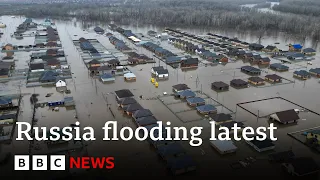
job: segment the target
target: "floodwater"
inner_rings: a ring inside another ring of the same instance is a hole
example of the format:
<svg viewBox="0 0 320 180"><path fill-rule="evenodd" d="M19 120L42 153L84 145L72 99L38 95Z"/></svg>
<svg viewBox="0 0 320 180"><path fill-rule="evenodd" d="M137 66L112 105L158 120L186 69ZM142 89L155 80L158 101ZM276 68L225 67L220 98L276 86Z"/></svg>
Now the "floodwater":
<svg viewBox="0 0 320 180"><path fill-rule="evenodd" d="M61 127L68 126L78 120L81 127L89 126L94 128L96 141L89 143L88 148L89 155L96 156L116 156L116 168L108 173L111 176L136 175L137 170L148 176L166 176L165 164L160 161L154 149L150 148L148 142L140 142L133 140L127 142L121 141L102 141L103 135L102 128L107 121L118 121L118 129L125 126L136 128L132 120L118 111L113 92L122 89L130 89L142 106L151 110L156 118L164 122L170 121L172 126L183 126L188 128L196 126L200 126L204 128L202 133L203 143L200 147L191 147L187 141L180 142L187 152L197 162L198 170L192 174L199 175L206 173L217 174L231 171L230 163L243 159L249 156L253 156L259 159L253 167L233 172L235 175L252 172L265 173L265 166L269 169L269 177L277 173L281 168L268 165L265 153L259 153L242 141L235 143L239 148L237 154L223 157L216 152L209 144L210 132L210 125L208 120L200 120L194 112L194 117L188 113L178 115L183 119L195 118L199 120L186 123L177 118L161 101L154 98L166 92L171 93L173 84L184 83L194 90L199 90L207 94L235 112L234 120L243 122L247 126L255 127L262 126L269 126L269 119L262 118L258 119L252 115L236 106L236 103L278 96L282 97L314 111L320 112L320 98L318 94L319 84L318 79L312 78L306 81L295 80L295 83L261 88L251 87L239 90L232 88L227 92L217 93L211 90L211 83L215 81L222 81L228 83L234 78L245 79L249 76L240 72L238 68L244 65L243 61L214 66L201 66L194 70L186 71L174 69L160 61L154 64L137 65L129 68L137 77L136 82L129 83L124 81L123 76L117 76L114 84L104 84L90 76L81 58L72 41L81 37L98 39L102 45L111 51L115 50L114 46L109 43L107 37L95 34L92 30L94 26L89 28L82 28L83 23L73 22L55 21L65 53L74 77L66 82L76 103L76 110L69 111L62 109L56 112L46 108L37 110L37 116L39 126L56 126ZM311 156L319 160L319 155L297 141L288 136L287 133L319 126L320 122L319 117L311 113L301 113L300 116L303 121L299 121L297 125L287 126L280 126L276 132L277 141L275 151L281 151L291 149L299 156ZM31 93L39 93L39 102L46 102L54 99L59 100L65 95L57 92L55 88L45 88L41 87L25 88L25 81L20 81L12 81L3 85L2 94L8 93L13 94L19 92L19 85L22 93L30 93L24 96L18 121L31 122L32 112L29 98ZM24 18L1 17L1 21L9 26L3 30L4 34L1 39L2 43L23 44L28 44L33 42L32 38L26 38L22 40L16 40L10 37L16 27L22 22ZM299 41L295 39L291 39L284 35L272 36L265 35L261 40L261 44L267 45L279 42L278 47L283 49L287 48L286 44L293 43L301 43L306 47L313 47L320 53L320 45L309 40L305 41ZM252 105L246 105L250 110L262 114L267 114L271 112L296 108L290 104L274 101L265 101ZM150 81L151 76L150 69L159 64L168 68L170 76L168 80L159 82L159 87L155 88ZM269 70L263 71L261 76L274 73L293 80L292 72L298 68L307 69L320 66L319 54L310 66L305 63L291 64L289 72L280 73ZM2 152L9 151L23 154L27 153L29 143L25 141L12 141L11 145L2 145ZM238 38L248 42L257 42L258 36L231 31L227 32L211 29L210 32ZM28 53L15 53L15 59L17 59L18 69L27 68ZM160 31L160 28L131 26L123 26L123 28L130 29L135 33L141 33L145 35L148 30ZM137 49L137 52L153 57L151 53L144 49L130 44L130 47ZM183 52L163 41L161 45L175 52ZM210 31L190 29L184 29L190 33L204 34ZM107 104L111 104L111 109L115 114L114 118L108 109ZM183 110L185 105L173 109L179 111ZM47 93L54 93L49 99L45 97ZM126 41L121 35L114 33L117 37ZM223 108L219 108L218 112L228 112ZM138 99L140 95L144 95L142 99ZM145 171L149 167L153 168L149 171ZM272 58L272 63L278 61ZM78 119L73 118L77 113ZM43 18L35 22L42 22ZM17 137L16 131L13 138Z"/></svg>

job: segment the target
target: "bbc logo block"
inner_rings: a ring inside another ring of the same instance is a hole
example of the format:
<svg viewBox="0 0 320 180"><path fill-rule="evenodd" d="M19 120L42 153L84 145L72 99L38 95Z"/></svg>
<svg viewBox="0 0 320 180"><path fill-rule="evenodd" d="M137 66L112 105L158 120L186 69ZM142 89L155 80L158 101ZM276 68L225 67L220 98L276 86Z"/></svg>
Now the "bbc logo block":
<svg viewBox="0 0 320 180"><path fill-rule="evenodd" d="M63 155L53 155L49 156L45 155L31 155L33 156L27 155L15 155L14 160L14 169L17 170L65 170L65 156Z"/></svg>

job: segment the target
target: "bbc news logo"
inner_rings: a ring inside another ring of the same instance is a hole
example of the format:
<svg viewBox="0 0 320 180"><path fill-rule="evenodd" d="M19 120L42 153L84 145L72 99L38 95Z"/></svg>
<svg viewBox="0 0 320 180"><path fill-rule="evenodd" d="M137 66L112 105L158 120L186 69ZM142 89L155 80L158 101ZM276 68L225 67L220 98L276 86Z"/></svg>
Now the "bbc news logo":
<svg viewBox="0 0 320 180"><path fill-rule="evenodd" d="M14 160L14 169L17 170L66 170L66 157L63 155L49 155L51 156L43 155L15 155ZM90 168L97 169L113 169L114 167L114 157L70 157L68 167L71 169L92 169ZM49 164L50 168L48 166Z"/></svg>

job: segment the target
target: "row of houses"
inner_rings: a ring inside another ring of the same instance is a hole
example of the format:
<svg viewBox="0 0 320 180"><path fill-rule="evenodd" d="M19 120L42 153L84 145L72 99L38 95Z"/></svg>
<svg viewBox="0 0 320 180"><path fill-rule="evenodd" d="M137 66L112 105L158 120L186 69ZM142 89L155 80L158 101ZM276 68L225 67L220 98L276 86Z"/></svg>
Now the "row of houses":
<svg viewBox="0 0 320 180"><path fill-rule="evenodd" d="M271 61L269 57L263 57L259 54L248 51L246 51L241 49L235 48L231 48L227 53L228 55L237 57L241 59L243 59L256 64L265 65L269 65Z"/></svg>
<svg viewBox="0 0 320 180"><path fill-rule="evenodd" d="M217 113L217 109L214 105L208 104L206 104L205 99L202 98L197 96L195 92L194 92L185 84L177 84L173 86L172 86L174 94L175 92L175 97L186 100L187 104L192 107L195 107L198 113L205 115Z"/></svg>
<svg viewBox="0 0 320 180"><path fill-rule="evenodd" d="M127 53L128 57L128 64L133 65L140 64L144 64L149 62L153 62L153 59L143 54L139 54L135 52L129 52Z"/></svg>
<svg viewBox="0 0 320 180"><path fill-rule="evenodd" d="M194 162L179 143L173 141L163 140L155 141L149 138L148 137L148 142L155 148L158 154L166 163L167 167L172 173L176 175L184 173L195 170L196 167ZM153 128L160 127L157 123L158 119L154 115L149 109L146 109L141 106L134 97L133 93L127 89L123 89L121 90L115 91L116 98L118 106L128 115L132 117L137 126L146 128L148 132ZM167 132L164 128L162 131L162 136L166 138ZM159 129L154 132L155 137L159 137Z"/></svg>
<svg viewBox="0 0 320 180"><path fill-rule="evenodd" d="M152 52L156 55L160 57L165 59L169 57L177 56L177 55L168 50L163 48L158 45L151 42L147 42L142 45L142 46L148 50Z"/></svg>
<svg viewBox="0 0 320 180"><path fill-rule="evenodd" d="M130 48L126 45L124 41L120 40L114 36L108 36L110 43L114 45L116 49L123 52L130 51L131 51L131 48Z"/></svg>

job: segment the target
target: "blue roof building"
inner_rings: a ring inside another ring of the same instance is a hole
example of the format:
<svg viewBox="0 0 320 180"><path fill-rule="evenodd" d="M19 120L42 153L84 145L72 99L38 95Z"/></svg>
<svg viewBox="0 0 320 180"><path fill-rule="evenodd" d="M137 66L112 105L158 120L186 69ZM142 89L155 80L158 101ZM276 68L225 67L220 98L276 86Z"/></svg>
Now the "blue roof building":
<svg viewBox="0 0 320 180"><path fill-rule="evenodd" d="M289 67L284 65L280 63L275 63L270 65L270 69L272 69L278 71L288 71L289 69Z"/></svg>
<svg viewBox="0 0 320 180"><path fill-rule="evenodd" d="M157 124L157 120L158 121L154 116L149 116L145 117L142 117L135 120L138 126L149 126L147 125Z"/></svg>
<svg viewBox="0 0 320 180"><path fill-rule="evenodd" d="M309 73L318 77L320 77L320 68L312 68L314 69L310 69L309 72Z"/></svg>
<svg viewBox="0 0 320 180"><path fill-rule="evenodd" d="M2 107L12 105L12 99L8 97L0 97L0 106Z"/></svg>
<svg viewBox="0 0 320 180"><path fill-rule="evenodd" d="M202 114L207 114L216 113L217 111L216 107L210 104L205 105L199 106L196 107L198 112Z"/></svg>
<svg viewBox="0 0 320 180"><path fill-rule="evenodd" d="M204 99L200 97L190 97L192 98L188 98L186 99L188 104L191 106L195 106L204 105L205 103L205 99Z"/></svg>
<svg viewBox="0 0 320 180"><path fill-rule="evenodd" d="M157 153L158 151L158 153L163 159L168 160L171 158L177 157L183 155L187 154L186 153L186 152L182 146L178 143L170 143L172 144L167 144L169 145L159 147Z"/></svg>
<svg viewBox="0 0 320 180"><path fill-rule="evenodd" d="M111 74L107 73L104 73L104 74L100 76L100 77L103 83L104 82L110 82L115 81L115 77Z"/></svg>
<svg viewBox="0 0 320 180"><path fill-rule="evenodd" d="M296 77L300 79L305 80L311 77L310 73L308 71L304 70L298 70L300 71L296 71L292 74L294 74L294 77Z"/></svg>
<svg viewBox="0 0 320 180"><path fill-rule="evenodd" d="M177 92L176 95L181 98L189 98L197 96L196 95L193 91L189 90L185 90L183 91Z"/></svg>
<svg viewBox="0 0 320 180"><path fill-rule="evenodd" d="M51 71L45 71L47 72L43 72L39 79L39 81L43 83L48 82L55 82L57 78L58 74L57 72Z"/></svg>
<svg viewBox="0 0 320 180"><path fill-rule="evenodd" d="M302 49L304 47L300 44L294 44L291 46L295 49Z"/></svg>

